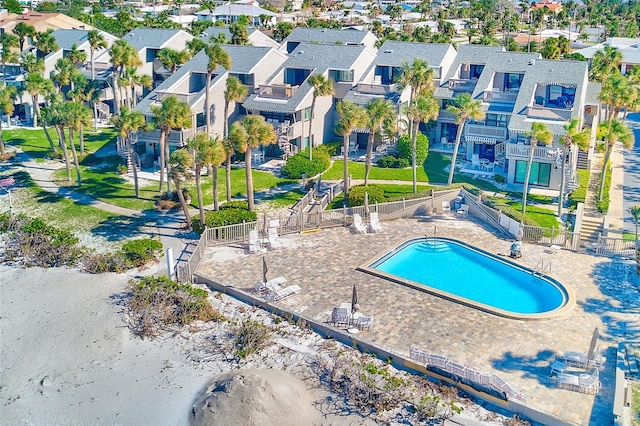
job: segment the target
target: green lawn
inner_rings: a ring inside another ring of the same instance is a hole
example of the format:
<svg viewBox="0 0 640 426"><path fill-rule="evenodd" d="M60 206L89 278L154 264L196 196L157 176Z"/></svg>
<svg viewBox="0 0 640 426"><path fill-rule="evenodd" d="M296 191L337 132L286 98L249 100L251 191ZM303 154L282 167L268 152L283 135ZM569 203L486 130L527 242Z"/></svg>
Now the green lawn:
<svg viewBox="0 0 640 426"><path fill-rule="evenodd" d="M11 130L3 130L3 137L6 145L14 145L19 147L26 153L37 160L49 158L50 152L50 146L43 130L41 129L34 130L26 129L13 129ZM85 154L81 159L88 155L96 152L101 148L115 139L116 135L113 129L109 128L102 128L96 133L93 132L93 128L89 127L84 131ZM58 142L56 130L51 127L48 131L56 147L58 147ZM75 132L74 137L75 144L79 147L79 134ZM68 131L66 135L68 139Z"/></svg>
<svg viewBox="0 0 640 426"><path fill-rule="evenodd" d="M632 424L636 426L640 426L640 383L636 382L632 382L632 390L633 394L632 407L632 411L631 415L632 419Z"/></svg>
<svg viewBox="0 0 640 426"><path fill-rule="evenodd" d="M555 209L553 210L546 208L533 205L528 205L526 211L526 216L538 224L537 226L548 228L559 228L559 223L555 215ZM495 209L502 210L506 207L508 207L521 213L522 208L522 202L503 198L493 197L492 200Z"/></svg>

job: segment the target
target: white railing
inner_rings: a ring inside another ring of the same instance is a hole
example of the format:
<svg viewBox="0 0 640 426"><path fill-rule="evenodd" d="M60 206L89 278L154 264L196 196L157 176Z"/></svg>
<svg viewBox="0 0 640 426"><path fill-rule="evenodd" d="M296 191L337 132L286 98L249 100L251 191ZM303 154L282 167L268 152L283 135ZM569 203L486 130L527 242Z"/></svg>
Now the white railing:
<svg viewBox="0 0 640 426"><path fill-rule="evenodd" d="M516 99L517 99L518 93L510 92L498 91L490 90L486 90L483 94L483 100L487 102L496 102L515 103Z"/></svg>
<svg viewBox="0 0 640 426"><path fill-rule="evenodd" d="M507 136L507 128L488 126L468 123L465 127L465 135L467 136L488 137L492 137L499 140L504 140Z"/></svg>
<svg viewBox="0 0 640 426"><path fill-rule="evenodd" d="M619 238L605 237L599 236L596 248L596 254L612 257L618 257L626 259L635 259L636 253L636 240L631 240Z"/></svg>
<svg viewBox="0 0 640 426"><path fill-rule="evenodd" d="M519 157L528 158L530 154L531 145L517 144L510 143L506 145L506 153L508 157ZM557 148L548 147L544 147L536 146L533 155L534 160L538 159L538 160L542 159L547 160L551 159L555 159L557 152Z"/></svg>

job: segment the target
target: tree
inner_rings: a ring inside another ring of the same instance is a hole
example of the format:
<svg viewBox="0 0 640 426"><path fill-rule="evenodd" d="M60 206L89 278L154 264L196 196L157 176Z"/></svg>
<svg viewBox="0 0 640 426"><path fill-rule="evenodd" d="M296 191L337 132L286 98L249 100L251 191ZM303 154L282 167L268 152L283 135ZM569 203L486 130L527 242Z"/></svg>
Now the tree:
<svg viewBox="0 0 640 426"><path fill-rule="evenodd" d="M376 133L381 137L384 133L389 136L396 132L396 122L397 116L395 107L391 101L383 98L376 98L367 104L366 108L367 118L367 125L369 132L365 164L365 170L364 185L367 186L372 159L373 146Z"/></svg>
<svg viewBox="0 0 640 426"><path fill-rule="evenodd" d="M632 103L636 96L637 92L636 88L631 83L629 79L616 70L610 75L606 79L602 84L601 88L600 99L607 107L606 119L616 118L622 109Z"/></svg>
<svg viewBox="0 0 640 426"><path fill-rule="evenodd" d="M428 63L422 59L416 58L410 66L406 61L402 63L403 72L397 80L397 82L401 88L410 87L410 101L412 101L420 95L424 95L432 92L434 88L433 85L433 80L434 70L428 66Z"/></svg>
<svg viewBox="0 0 640 426"><path fill-rule="evenodd" d="M628 211L632 218L634 222L635 226L635 235L636 247L638 247L638 225L640 221L640 205L632 205L628 210Z"/></svg>
<svg viewBox="0 0 640 426"><path fill-rule="evenodd" d="M114 110L115 114L118 114L121 103L118 85L118 79L124 76L125 69L128 67L134 67L141 66L142 63L135 48L129 44L126 40L118 39L113 44L109 50L113 67L112 80L113 84L112 86L114 94Z"/></svg>
<svg viewBox="0 0 640 426"><path fill-rule="evenodd" d="M44 118L55 128L58 136L59 145L63 153L63 157L65 164L67 175L67 181L71 181L71 170L69 157L66 143L65 130L68 125L68 116L65 102L60 94L53 94L49 104L45 110L45 114Z"/></svg>
<svg viewBox="0 0 640 426"><path fill-rule="evenodd" d="M62 93L62 88L67 85L71 85L71 90L73 90L72 79L73 75L78 72L71 62L71 61L66 58L59 58L56 62L51 78L56 84L57 89L57 93Z"/></svg>
<svg viewBox="0 0 640 426"><path fill-rule="evenodd" d="M19 47L19 40L15 35L7 33L0 34L0 42L2 45L2 49L0 52L0 61L2 65L3 80L6 81L6 63L16 63L18 60L18 54L13 51L13 48Z"/></svg>
<svg viewBox="0 0 640 426"><path fill-rule="evenodd" d="M125 107L123 107L119 115L111 117L111 121L118 136L124 140L128 151L128 154L133 164L134 188L136 197L139 198L139 187L136 160L135 156L137 155L133 149L133 145L131 139L131 135L141 129L146 128L146 121L144 115L137 111L132 111Z"/></svg>
<svg viewBox="0 0 640 426"><path fill-rule="evenodd" d="M245 45L249 43L248 37L247 24L246 20L239 19L239 20L234 22L229 25L229 29L232 36L231 43L235 45Z"/></svg>
<svg viewBox="0 0 640 426"><path fill-rule="evenodd" d="M340 117L336 126L336 133L337 133L343 136L343 159L344 163L343 168L345 202L348 202L349 185L348 158L349 142L350 136L354 129L365 125L367 120L366 111L363 107L347 101L341 101L336 105L336 109Z"/></svg>
<svg viewBox="0 0 640 426"><path fill-rule="evenodd" d="M171 71L171 75L175 73L179 67L186 63L191 57L189 50L182 50L180 51L169 48L162 48L158 54L158 58L164 68Z"/></svg>
<svg viewBox="0 0 640 426"><path fill-rule="evenodd" d="M625 148L630 149L634 144L634 134L627 124L617 119L614 118L601 122L598 127L598 135L599 139L603 140L605 145L605 153L598 196L598 200L601 200L604 189L605 179L609 161L614 145L619 142L622 143Z"/></svg>
<svg viewBox="0 0 640 426"><path fill-rule="evenodd" d="M56 149L48 132L40 110L39 99L42 94L43 97L55 91L54 90L53 82L49 79L45 79L40 73L33 72L35 73L29 73L25 78L25 87L27 91L32 97L32 101L34 110L33 121L33 127L37 127L38 123L39 119L42 126L53 153L55 153Z"/></svg>
<svg viewBox="0 0 640 426"><path fill-rule="evenodd" d="M67 118L67 123L69 131L69 141L76 170L78 186L81 186L81 175L79 165L78 152L77 154L74 138L74 131L80 131L84 125L89 125L91 120L91 110L86 107L83 103L75 101L73 102L67 102L64 107Z"/></svg>
<svg viewBox="0 0 640 426"><path fill-rule="evenodd" d="M182 180L191 180L191 174L188 169L193 166L193 157L184 149L178 149L172 153L169 162L170 166L169 177L173 182L187 223L187 229L191 231L192 224L188 206L184 197L181 186Z"/></svg>
<svg viewBox="0 0 640 426"><path fill-rule="evenodd" d="M531 131L528 135L530 139L529 155L526 168L525 180L523 185L522 214L526 213L527 198L529 181L535 148L539 142L545 145L551 144L553 140L553 134L546 124L538 122L534 122L531 127Z"/></svg>
<svg viewBox="0 0 640 426"><path fill-rule="evenodd" d="M80 50L77 45L78 44L73 44L71 50L67 53L66 57L76 68L80 65L85 63L87 59L87 54L84 50Z"/></svg>
<svg viewBox="0 0 640 426"><path fill-rule="evenodd" d="M224 141L225 155L225 166L226 174L225 178L226 188L226 200L231 201L231 160L234 152L233 143L229 143L227 140L229 136L229 106L231 102L241 102L246 96L248 91L247 86L243 85L237 77L229 76L226 82L226 89L224 95L225 99L223 135L225 142ZM215 210L218 210L216 202L214 204Z"/></svg>
<svg viewBox="0 0 640 426"><path fill-rule="evenodd" d="M219 44L205 46L205 52L208 58L206 82L205 101L205 108L206 130L207 134L211 135L211 125L212 121L211 112L210 87L213 73L221 66L226 70L231 69L231 58L227 51L222 48Z"/></svg>
<svg viewBox="0 0 640 426"><path fill-rule="evenodd" d="M265 122L264 116L256 115L247 115L242 121L238 121L233 123L230 133L230 137L234 144L236 151L245 153L246 180L248 205L250 211L255 210L254 202L253 183L251 166L252 154L252 150L257 147L272 144L277 141L277 137L273 127L270 123Z"/></svg>
<svg viewBox="0 0 640 426"><path fill-rule="evenodd" d="M37 58L34 54L30 53L25 53L21 55L20 61L23 69L26 73L38 73L42 74L44 72L45 68L44 60L41 58Z"/></svg>
<svg viewBox="0 0 640 426"><path fill-rule="evenodd" d="M36 32L34 27L30 25L23 22L18 22L13 29L13 34L18 37L19 41L19 45L20 53L24 52L24 44L28 36L29 37L35 37Z"/></svg>
<svg viewBox="0 0 640 426"><path fill-rule="evenodd" d="M164 180L164 170L166 166L166 161L169 156L169 147L168 138L172 129L180 129L192 127L192 117L191 110L188 104L179 101L175 95L166 96L162 101L161 106L151 106L151 112L154 114L155 124L160 130L160 138L159 142L160 148L160 178L159 191L162 191ZM169 185L167 180L167 192L169 192Z"/></svg>
<svg viewBox="0 0 640 426"><path fill-rule="evenodd" d="M90 60L91 80L95 82L95 66L94 62L95 52L102 49L106 49L108 45L104 36L97 30L90 30L87 34L87 38L89 42L90 50ZM97 123L98 119L97 104L99 99L97 99L92 101L93 112L94 116L94 131L98 132L97 131Z"/></svg>
<svg viewBox="0 0 640 426"><path fill-rule="evenodd" d="M577 146L581 149L585 148L589 141L590 134L589 129L580 130L580 119L574 118L565 124L564 127L566 134L559 140L564 146L562 155L561 180L559 192L558 211L557 210L558 217L562 217L563 201L566 177L567 158L572 147Z"/></svg>
<svg viewBox="0 0 640 426"><path fill-rule="evenodd" d="M309 120L309 160L312 160L313 156L312 154L314 143L312 125L316 102L317 97L333 95L334 91L333 80L327 78L320 74L313 74L308 79L308 83L313 87L313 95L311 107L311 116Z"/></svg>
<svg viewBox="0 0 640 426"><path fill-rule="evenodd" d="M191 40L186 42L185 44L190 53L192 57L199 53L201 51L207 46L206 42L205 42L199 38L196 37ZM193 22L197 22L199 21L195 21ZM210 23L206 24L209 25Z"/></svg>
<svg viewBox="0 0 640 426"><path fill-rule="evenodd" d="M204 228L205 220L204 205L203 201L201 181L201 174L203 166L207 164L207 161L210 156L211 142L211 136L205 133L198 133L186 143L188 148L193 154L193 158L195 167L195 180L199 212L200 222Z"/></svg>
<svg viewBox="0 0 640 426"><path fill-rule="evenodd" d="M602 50L598 50L594 55L592 59L589 75L590 80L604 83L610 75L616 72L619 72L622 61L622 55L617 48L609 46L605 46Z"/></svg>
<svg viewBox="0 0 640 426"><path fill-rule="evenodd" d="M17 92L15 86L9 86L3 81L0 85L0 110L3 114L0 114L0 159L3 159L6 153L5 151L5 147L2 135L2 116L6 114L10 118L14 111L14 98Z"/></svg>
<svg viewBox="0 0 640 426"><path fill-rule="evenodd" d="M292 23L288 22L278 22L275 27L273 31L273 35L274 39L281 42L283 40L293 31L294 27Z"/></svg>
<svg viewBox="0 0 640 426"><path fill-rule="evenodd" d="M465 124L470 119L477 121L483 120L485 117L485 113L482 107L482 103L478 100L473 100L470 94L464 93L456 97L455 103L447 107L447 111L455 115L455 122L458 126L456 134L456 138L454 146L454 150L451 163L448 180L448 186L452 185L456 162L460 143Z"/></svg>
<svg viewBox="0 0 640 426"><path fill-rule="evenodd" d="M43 58L49 54L59 49L55 38L52 34L54 30L50 28L43 32L37 32L35 36L34 44L40 54L39 57Z"/></svg>
<svg viewBox="0 0 640 426"><path fill-rule="evenodd" d="M439 111L439 106L436 100L431 96L420 95L410 103L405 112L407 116L411 121L411 127L412 148L411 152L412 162L413 188L413 192L417 194L417 175L416 152L416 143L420 122L427 122L437 118Z"/></svg>

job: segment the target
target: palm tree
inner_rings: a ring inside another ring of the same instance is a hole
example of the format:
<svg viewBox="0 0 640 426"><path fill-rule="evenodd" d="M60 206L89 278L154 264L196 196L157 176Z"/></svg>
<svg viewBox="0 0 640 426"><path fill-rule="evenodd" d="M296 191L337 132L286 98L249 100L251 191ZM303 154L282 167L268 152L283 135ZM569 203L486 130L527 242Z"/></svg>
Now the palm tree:
<svg viewBox="0 0 640 426"><path fill-rule="evenodd" d="M609 46L605 46L602 50L598 50L594 55L591 62L591 66L589 76L590 80L604 83L611 74L620 71L620 67L622 63L622 54L617 48Z"/></svg>
<svg viewBox="0 0 640 426"><path fill-rule="evenodd" d="M134 67L141 66L142 63L135 48L123 39L120 39L115 41L109 50L112 64L114 69L112 77L113 82L114 102L114 108L115 114L119 114L120 103L121 105L118 85L118 79L124 75L124 72L127 67Z"/></svg>
<svg viewBox="0 0 640 426"><path fill-rule="evenodd" d="M632 205L628 210L628 211L632 218L634 222L635 226L635 234L636 248L638 245L638 225L640 221L640 205Z"/></svg>
<svg viewBox="0 0 640 426"><path fill-rule="evenodd" d="M231 69L231 58L227 51L222 48L219 44L205 46L205 52L208 58L206 82L205 101L205 108L206 130L207 134L211 135L211 124L212 120L211 113L210 86L213 73L221 66L226 70Z"/></svg>
<svg viewBox="0 0 640 426"><path fill-rule="evenodd" d="M19 45L20 53L22 53L24 49L24 44L27 37L35 37L36 32L34 27L23 22L18 22L13 29L13 34L18 37L19 41Z"/></svg>
<svg viewBox="0 0 640 426"><path fill-rule="evenodd" d="M77 71L73 65L68 59L64 58L59 58L54 67L54 71L52 74L51 79L56 83L57 89L57 93L62 93L63 86L70 85L72 84L72 77ZM70 89L73 90L73 84Z"/></svg>
<svg viewBox="0 0 640 426"><path fill-rule="evenodd" d="M169 48L162 48L158 53L158 59L165 69L170 70L173 75L180 66L184 64L190 59L191 55L189 50L184 50L180 51Z"/></svg>
<svg viewBox="0 0 640 426"><path fill-rule="evenodd" d="M243 85L237 77L229 76L226 82L226 89L224 95L225 99L224 114L224 119L223 134L224 140L228 139L229 133L229 106L231 102L240 102L247 96L247 86ZM225 164L226 175L225 179L226 187L226 196L227 201L231 201L231 160L234 152L233 143L224 143L226 155ZM213 207L217 210L216 206Z"/></svg>
<svg viewBox="0 0 640 426"><path fill-rule="evenodd" d="M564 144L564 149L562 155L561 180L559 192L558 211L558 217L562 217L563 201L566 176L567 158L569 154L569 151L572 147L577 145L580 149L585 148L589 140L590 133L588 129L580 130L580 123L579 119L575 118L565 124L564 127L566 134L559 141Z"/></svg>
<svg viewBox="0 0 640 426"><path fill-rule="evenodd" d="M598 200L601 200L604 188L606 173L613 148L617 142L621 142L625 148L630 149L634 143L634 134L627 124L617 119L613 118L599 123L598 130L598 138L604 140L605 148L605 154L601 176L601 180L598 195Z"/></svg>
<svg viewBox="0 0 640 426"><path fill-rule="evenodd" d="M201 225L204 227L205 221L204 205L203 201L201 181L201 176L202 168L209 163L214 140L210 136L205 133L197 133L194 137L187 142L188 149L192 151L194 159L195 170L195 179L199 212L200 220Z"/></svg>
<svg viewBox="0 0 640 426"><path fill-rule="evenodd" d="M601 88L600 99L606 106L607 109L606 120L617 117L622 109L632 103L636 96L637 92L636 87L634 87L629 79L615 70L611 75L609 75L603 83Z"/></svg>
<svg viewBox="0 0 640 426"><path fill-rule="evenodd" d="M419 95L424 95L431 94L434 89L433 77L434 75L434 70L428 66L427 62L416 57L411 65L406 62L402 62L403 72L397 81L400 87L400 88L409 87L411 89L409 102L413 102Z"/></svg>
<svg viewBox="0 0 640 426"><path fill-rule="evenodd" d="M525 178L523 187L522 210L522 214L526 213L527 198L529 181L535 148L539 142L545 145L551 144L553 140L553 134L546 124L538 122L534 122L531 127L531 131L528 136L530 137L529 157L527 162Z"/></svg>
<svg viewBox="0 0 640 426"><path fill-rule="evenodd" d="M14 102L13 98L15 97L17 91L15 86L9 86L3 81L0 85L0 110L3 114L0 114L0 159L3 159L6 153L5 151L5 147L2 135L2 121L1 117L6 114L10 118L14 111Z"/></svg>
<svg viewBox="0 0 640 426"><path fill-rule="evenodd" d="M348 158L349 140L351 134L355 128L362 127L365 125L367 120L366 111L363 107L347 101L341 101L336 105L336 109L340 117L336 126L336 133L343 135L343 159L344 163L343 168L345 202L348 202L349 185Z"/></svg>
<svg viewBox="0 0 640 426"><path fill-rule="evenodd" d="M250 211L254 210L254 202L253 183L251 166L252 154L253 148L272 144L277 142L277 136L272 125L266 122L263 116L257 115L247 115L242 121L238 121L233 123L230 133L230 138L234 143L235 149L239 152L245 152L245 157L246 179L248 206Z"/></svg>
<svg viewBox="0 0 640 426"><path fill-rule="evenodd" d="M193 157L184 149L178 149L172 153L169 161L170 165L169 178L173 180L176 190L187 224L188 231L192 228L192 224L188 206L184 197L181 186L182 181L191 179L191 175L189 171L193 164Z"/></svg>
<svg viewBox="0 0 640 426"><path fill-rule="evenodd" d="M137 111L132 111L125 107L123 107L119 115L111 117L111 121L118 136L124 140L130 157L133 164L134 186L136 198L139 198L139 188L136 162L134 156L137 155L133 149L133 146L131 142L131 135L146 126L146 121L144 115Z"/></svg>
<svg viewBox="0 0 640 426"><path fill-rule="evenodd" d="M396 129L396 120L397 116L395 107L391 101L383 98L377 98L366 105L367 115L367 126L369 129L365 166L365 170L364 185L367 186L372 159L373 146L376 134L382 136L383 132L389 135L395 133Z"/></svg>
<svg viewBox="0 0 640 426"><path fill-rule="evenodd" d="M43 32L36 32L35 37L34 44L40 54L40 57L44 58L44 57L53 52L59 49L59 47L54 36L52 36L53 30L50 28Z"/></svg>
<svg viewBox="0 0 640 426"><path fill-rule="evenodd" d="M6 63L14 63L18 62L18 54L13 51L13 47L14 48L19 46L19 40L15 35L7 33L0 34L0 42L2 45L2 49L0 52L0 61L2 65L3 80L6 81Z"/></svg>
<svg viewBox="0 0 640 426"><path fill-rule="evenodd" d="M411 121L411 126L412 132L411 136L412 140L412 158L413 192L417 194L417 162L416 158L417 140L417 135L419 131L419 123L437 119L439 111L439 106L436 100L431 96L419 95L406 109L406 115Z"/></svg>
<svg viewBox="0 0 640 426"><path fill-rule="evenodd" d="M485 117L485 113L479 100L473 100L470 94L464 93L456 97L455 104L448 106L447 111L455 115L455 122L458 126L456 134L456 138L454 148L448 179L448 186L452 185L456 162L460 143L465 124L470 119L477 121L483 120Z"/></svg>
<svg viewBox="0 0 640 426"><path fill-rule="evenodd" d="M66 143L65 130L68 125L68 117L66 104L61 95L53 94L50 101L49 105L45 110L45 119L55 127L58 137L59 145L62 150L67 174L67 181L71 181L71 170L68 152Z"/></svg>
<svg viewBox="0 0 640 426"><path fill-rule="evenodd" d="M80 65L85 63L87 59L87 53L83 50L78 49L77 44L73 44L71 51L67 52L66 58L76 67Z"/></svg>
<svg viewBox="0 0 640 426"><path fill-rule="evenodd" d="M37 127L39 119L50 144L52 152L55 153L56 149L50 136L46 128L45 122L42 118L39 102L39 98L42 94L43 97L54 91L53 82L49 79L44 78L40 73L35 72L27 74L25 78L25 87L27 91L32 97L32 101L34 110L33 121L33 127Z"/></svg>
<svg viewBox="0 0 640 426"><path fill-rule="evenodd" d="M65 112L67 116L67 123L69 130L69 142L71 147L74 164L76 169L78 186L81 186L81 176L79 166L78 154L76 150L74 138L74 131L80 131L83 126L89 124L91 120L91 110L80 102L67 102L65 105Z"/></svg>
<svg viewBox="0 0 640 426"><path fill-rule="evenodd" d="M202 39L198 38L194 38L191 40L186 42L185 44L186 48L190 51L191 56L195 56L197 54L206 47L206 44Z"/></svg>
<svg viewBox="0 0 640 426"><path fill-rule="evenodd" d="M169 156L169 148L168 139L171 129L180 129L192 127L192 116L190 108L188 104L179 101L175 95L170 95L163 99L160 107L151 105L151 112L154 114L156 127L160 128L160 178L159 191L162 191L164 180L164 172L166 165L166 160ZM169 192L169 185L167 180L167 192Z"/></svg>
<svg viewBox="0 0 640 426"><path fill-rule="evenodd" d="M95 69L94 60L95 52L102 49L106 49L108 45L104 36L97 30L89 30L87 36L89 42L90 50L90 57L91 79L93 82L95 79ZM98 132L97 131L97 121L98 119L97 106L98 99L92 101L93 110L94 116L94 131Z"/></svg>
<svg viewBox="0 0 640 426"><path fill-rule="evenodd" d="M20 59L21 65L23 69L26 73L34 73L34 72L42 74L44 72L45 68L44 60L41 58L37 58L34 54L30 53L23 53Z"/></svg>
<svg viewBox="0 0 640 426"><path fill-rule="evenodd" d="M313 88L313 97L311 107L311 116L309 120L309 160L312 160L312 153L314 144L313 137L312 123L315 110L315 106L317 97L333 95L334 91L333 80L326 78L321 74L314 74L309 77L308 82Z"/></svg>

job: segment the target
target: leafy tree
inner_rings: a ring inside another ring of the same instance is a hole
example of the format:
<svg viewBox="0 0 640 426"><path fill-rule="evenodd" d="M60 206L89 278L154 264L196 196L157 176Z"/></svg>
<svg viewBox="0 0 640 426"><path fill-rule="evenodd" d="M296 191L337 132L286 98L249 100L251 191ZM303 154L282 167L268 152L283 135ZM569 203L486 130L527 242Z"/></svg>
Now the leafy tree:
<svg viewBox="0 0 640 426"><path fill-rule="evenodd" d="M601 122L598 127L598 135L599 139L603 140L605 145L605 154L601 176L601 180L598 195L598 200L602 200L602 195L604 191L605 178L608 165L613 148L617 142L622 143L625 148L629 149L633 147L634 143L634 134L627 124L615 118Z"/></svg>
<svg viewBox="0 0 640 426"><path fill-rule="evenodd" d="M19 45L20 53L24 52L24 44L28 36L32 38L35 37L36 32L34 27L30 25L23 22L18 22L13 29L14 35L18 37L19 41Z"/></svg>
<svg viewBox="0 0 640 426"><path fill-rule="evenodd" d="M23 5L18 2L20 1L16 0L3 0L2 3L2 8L6 8L10 13L21 14L23 10Z"/></svg>
<svg viewBox="0 0 640 426"><path fill-rule="evenodd" d="M189 50L185 50L179 51L174 49L168 48L162 48L158 53L158 58L164 68L171 71L171 75L175 73L179 67L186 63L191 57Z"/></svg>
<svg viewBox="0 0 640 426"><path fill-rule="evenodd" d="M391 101L383 98L377 98L367 104L366 108L367 120L367 125L369 132L365 164L365 172L364 185L367 186L372 159L372 153L376 133L381 139L383 135L392 136L396 130L396 122L397 116L395 107Z"/></svg>
<svg viewBox="0 0 640 426"><path fill-rule="evenodd" d="M412 103L410 103L405 112L407 116L411 121L412 155L413 192L417 194L417 169L416 146L416 142L420 122L427 122L436 119L439 113L439 105L433 96L429 96L421 95L414 99Z"/></svg>
<svg viewBox="0 0 640 426"><path fill-rule="evenodd" d="M522 208L522 214L526 213L527 198L529 181L535 148L539 142L545 145L551 144L553 140L553 134L546 124L538 122L534 122L531 127L531 131L528 135L530 139L529 156L527 163L525 178L523 189Z"/></svg>
<svg viewBox="0 0 640 426"><path fill-rule="evenodd" d="M162 101L161 106L151 106L151 111L154 116L155 125L160 129L160 138L159 142L160 148L160 176L159 191L162 191L164 180L164 171L169 153L169 142L168 144L169 135L172 129L181 129L191 127L192 123L191 109L188 104L179 101L175 95L166 96ZM167 179L167 192L170 192L169 183Z"/></svg>
<svg viewBox="0 0 640 426"><path fill-rule="evenodd" d="M313 95L311 107L311 116L309 122L309 160L313 160L313 148L314 144L319 144L314 141L313 134L312 125L316 102L317 98L320 97L333 95L334 91L333 80L327 78L320 74L313 74L308 78L308 82L313 88Z"/></svg>
<svg viewBox="0 0 640 426"><path fill-rule="evenodd" d="M140 195L136 162L134 157L137 155L133 149L133 145L131 139L131 135L141 129L146 128L146 121L144 115L137 111L130 111L127 107L123 107L118 116L112 116L111 121L118 136L124 140L130 157L133 164L134 184L135 194L138 199Z"/></svg>
<svg viewBox="0 0 640 426"><path fill-rule="evenodd" d="M182 181L189 180L191 179L191 174L189 171L193 164L193 158L186 149L178 149L172 153L169 162L170 166L169 177L173 182L187 223L187 229L192 230L192 221L189 213L189 209L184 196L181 185Z"/></svg>
<svg viewBox="0 0 640 426"><path fill-rule="evenodd" d="M18 54L12 50L19 46L19 42L18 38L14 35L9 33L2 33L0 36L0 42L2 45L2 49L0 52L0 61L2 65L2 71L3 75L2 79L6 81L6 63L16 63L18 60Z"/></svg>
<svg viewBox="0 0 640 426"><path fill-rule="evenodd" d="M344 163L343 167L344 175L344 187L345 201L348 202L349 183L348 160L349 140L351 134L355 128L362 127L366 124L367 116L366 111L363 107L347 101L341 101L336 105L336 109L340 117L336 126L336 133L342 135L343 139L343 159Z"/></svg>
<svg viewBox="0 0 640 426"><path fill-rule="evenodd" d="M464 93L457 96L454 104L447 107L447 111L455 115L455 122L458 126L456 134L456 139L449 173L448 182L449 187L452 184L459 147L464 127L467 121L471 119L475 121L479 121L485 119L485 114L480 101L472 99L470 94Z"/></svg>
<svg viewBox="0 0 640 426"><path fill-rule="evenodd" d="M224 140L223 145L225 149L225 159L226 175L225 179L226 187L226 198L227 202L231 201L231 161L234 151L233 143L228 141L229 135L229 106L231 102L241 102L246 96L248 91L247 86L243 85L237 77L229 76L226 82L224 115ZM213 207L217 210L217 206Z"/></svg>
<svg viewBox="0 0 640 426"><path fill-rule="evenodd" d="M230 133L230 138L233 142L237 152L245 153L245 163L248 205L250 211L254 211L254 202L253 183L251 165L252 155L252 149L258 147L275 143L277 139L273 126L265 121L264 117L257 115L247 115L242 121L238 121L233 123Z"/></svg>
<svg viewBox="0 0 640 426"><path fill-rule="evenodd" d="M3 81L0 85L0 112L3 114L0 114L0 159L4 158L6 154L5 147L2 135L2 116L6 115L10 118L14 111L14 98L17 91L15 86L9 86Z"/></svg>

